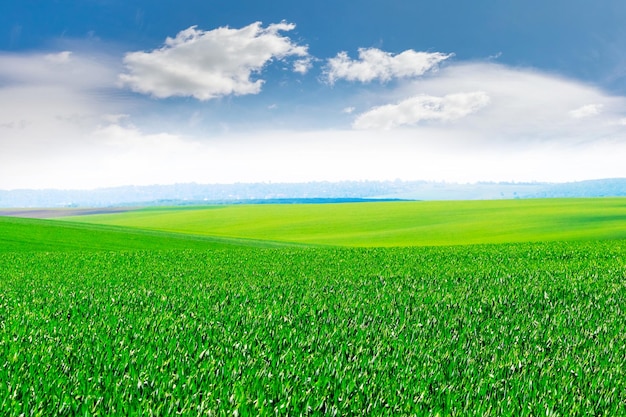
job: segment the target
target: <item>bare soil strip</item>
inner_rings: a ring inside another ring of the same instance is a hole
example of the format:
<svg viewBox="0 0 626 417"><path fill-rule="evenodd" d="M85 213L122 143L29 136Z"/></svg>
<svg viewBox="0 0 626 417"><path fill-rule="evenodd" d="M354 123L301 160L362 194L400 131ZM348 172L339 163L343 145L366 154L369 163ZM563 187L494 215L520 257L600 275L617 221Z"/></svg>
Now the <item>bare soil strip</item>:
<svg viewBox="0 0 626 417"><path fill-rule="evenodd" d="M65 208L41 209L0 209L0 216L4 216L30 218L44 219L51 218L71 216L91 215L102 214L120 213L139 209L139 207L125 208L121 208L99 208L87 209Z"/></svg>

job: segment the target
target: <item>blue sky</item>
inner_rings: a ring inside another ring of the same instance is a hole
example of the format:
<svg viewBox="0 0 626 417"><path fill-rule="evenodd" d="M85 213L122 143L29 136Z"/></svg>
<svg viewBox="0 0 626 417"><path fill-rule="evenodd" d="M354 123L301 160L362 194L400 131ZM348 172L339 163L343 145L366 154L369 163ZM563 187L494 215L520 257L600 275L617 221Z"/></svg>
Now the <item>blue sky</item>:
<svg viewBox="0 0 626 417"><path fill-rule="evenodd" d="M0 4L0 189L31 188L89 188L131 184L331 181L345 180L526 181L563 181L626 176L626 24L626 2L615 0L493 1L331 1L303 2L215 1L21 0Z"/></svg>

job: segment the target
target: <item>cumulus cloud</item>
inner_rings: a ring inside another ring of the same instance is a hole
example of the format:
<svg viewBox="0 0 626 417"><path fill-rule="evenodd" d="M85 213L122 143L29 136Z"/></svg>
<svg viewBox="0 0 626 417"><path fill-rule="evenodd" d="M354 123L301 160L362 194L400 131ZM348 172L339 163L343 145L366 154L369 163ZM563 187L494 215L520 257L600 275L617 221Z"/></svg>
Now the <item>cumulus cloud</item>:
<svg viewBox="0 0 626 417"><path fill-rule="evenodd" d="M305 57L295 63L294 71L304 73L309 68L307 47L296 44L288 37L279 33L293 30L296 25L284 22L262 27L260 21L239 29L223 27L208 31L201 30L194 26L180 32L173 38L167 38L163 47L147 52L139 51L126 54L124 61L128 72L120 75L121 82L136 92L147 94L160 98L176 96L188 96L203 100L207 100L228 95L258 94L264 82L262 79L253 80L252 75L261 71L266 64L275 59L282 60L290 56Z"/></svg>
<svg viewBox="0 0 626 417"><path fill-rule="evenodd" d="M446 122L462 118L475 112L489 104L489 97L485 92L476 92L451 94L440 97L425 95L420 95L406 99L397 104L390 104L376 107L358 116L353 125L356 129L388 129L405 125L413 125L421 121L430 120Z"/></svg>
<svg viewBox="0 0 626 417"><path fill-rule="evenodd" d="M312 67L312 59L309 57L305 58L294 61L293 67L293 71L297 73L304 74L306 74Z"/></svg>
<svg viewBox="0 0 626 417"><path fill-rule="evenodd" d="M441 62L451 57L451 54L423 52L417 52L413 50L408 50L395 55L376 48L360 48L358 52L359 58L355 60L351 59L345 51L338 53L336 57L329 59L325 71L325 77L331 85L340 79L365 83L377 80L385 82L395 78L402 78L419 76L435 68Z"/></svg>

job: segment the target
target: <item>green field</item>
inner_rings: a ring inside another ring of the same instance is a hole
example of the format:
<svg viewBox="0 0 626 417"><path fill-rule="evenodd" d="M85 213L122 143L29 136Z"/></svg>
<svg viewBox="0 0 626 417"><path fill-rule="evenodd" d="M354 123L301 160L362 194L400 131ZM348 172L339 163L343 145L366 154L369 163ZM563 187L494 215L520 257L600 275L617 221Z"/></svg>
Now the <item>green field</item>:
<svg viewBox="0 0 626 417"><path fill-rule="evenodd" d="M82 216L62 220L129 227L206 236L345 246L424 246L542 241L615 239L626 238L626 198L607 198L603 199L559 199L423 202L267 205L238 205L209 207L153 208L117 214Z"/></svg>
<svg viewBox="0 0 626 417"><path fill-rule="evenodd" d="M626 219L626 199L592 199L434 203L374 203L347 205L232 206L208 208L147 209L101 216L81 216L68 221L0 218L0 416L97 415L190 416L203 415L512 415L517 416L626 415Z"/></svg>
<svg viewBox="0 0 626 417"><path fill-rule="evenodd" d="M66 251L101 251L140 250L205 249L252 247L279 247L298 246L283 243L266 241L258 241L251 239L239 239L163 232L124 227L111 226L92 224L75 224L49 220L6 217L0 217L0 253L5 252L45 251L53 252Z"/></svg>

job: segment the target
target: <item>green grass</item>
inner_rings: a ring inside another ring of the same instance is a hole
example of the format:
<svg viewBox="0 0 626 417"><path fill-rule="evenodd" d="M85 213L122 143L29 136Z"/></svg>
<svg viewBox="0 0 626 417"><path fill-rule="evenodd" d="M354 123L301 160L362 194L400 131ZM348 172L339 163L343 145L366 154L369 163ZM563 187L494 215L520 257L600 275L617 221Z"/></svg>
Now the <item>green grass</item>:
<svg viewBox="0 0 626 417"><path fill-rule="evenodd" d="M197 236L164 232L134 229L114 226L66 223L49 220L17 218L0 216L0 252L49 251L95 251L142 250L177 249L197 249L245 247L268 247L285 246L285 244L267 241L260 242L248 239L234 239L204 236Z"/></svg>
<svg viewBox="0 0 626 417"><path fill-rule="evenodd" d="M451 415L455 416L626 415L626 365L626 243L618 241L415 248L214 250L109 252L0 253L0 414L4 416L143 415Z"/></svg>
<svg viewBox="0 0 626 417"><path fill-rule="evenodd" d="M598 198L593 199L555 199L431 202L416 202L279 205L240 205L211 207L150 209L116 214L85 216L61 219L72 221L94 223L199 235L342 246L419 246L573 240L626 239L626 198Z"/></svg>
<svg viewBox="0 0 626 417"><path fill-rule="evenodd" d="M71 221L0 218L0 416L95 415L161 416L234 415L416 415L489 416L626 415L626 238L626 199L457 202L159 208L119 214L76 217ZM317 247L318 243L356 247ZM408 246L364 248L355 246Z"/></svg>

